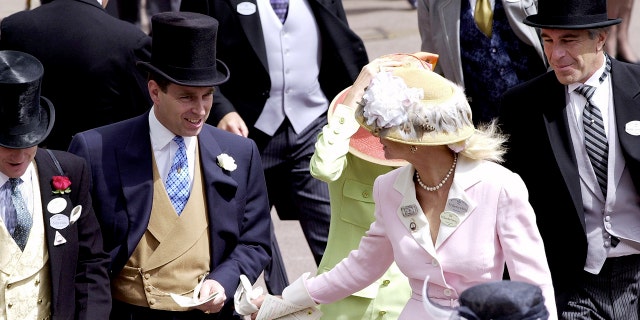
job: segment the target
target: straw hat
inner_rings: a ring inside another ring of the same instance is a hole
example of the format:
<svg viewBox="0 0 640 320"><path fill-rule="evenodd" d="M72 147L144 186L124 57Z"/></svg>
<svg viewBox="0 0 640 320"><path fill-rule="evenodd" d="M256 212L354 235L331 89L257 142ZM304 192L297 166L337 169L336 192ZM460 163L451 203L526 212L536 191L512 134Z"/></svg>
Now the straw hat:
<svg viewBox="0 0 640 320"><path fill-rule="evenodd" d="M354 135L351 136L349 143L349 152L358 158L380 165L398 167L406 165L406 161L398 159L386 159L384 153L383 146L380 142L379 138L374 136L367 130L363 127L361 125ZM351 87L348 87L340 92L332 101L328 109L328 118L331 118L335 109L338 104L342 103Z"/></svg>
<svg viewBox="0 0 640 320"><path fill-rule="evenodd" d="M471 110L466 97L462 89L454 83L429 70L412 66L396 67L393 72L381 72L375 76L358 105L356 112L356 119L360 124L374 135L393 141L411 145L446 145L466 140L475 132Z"/></svg>

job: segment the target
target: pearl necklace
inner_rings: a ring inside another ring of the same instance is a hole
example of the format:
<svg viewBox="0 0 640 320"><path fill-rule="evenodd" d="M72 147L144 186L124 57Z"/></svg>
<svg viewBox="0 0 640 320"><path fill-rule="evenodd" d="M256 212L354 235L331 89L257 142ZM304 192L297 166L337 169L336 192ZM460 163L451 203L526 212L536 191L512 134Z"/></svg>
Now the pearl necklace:
<svg viewBox="0 0 640 320"><path fill-rule="evenodd" d="M457 154L454 154L454 158L453 163L451 167L445 177L435 186L431 187L426 185L422 182L419 174L417 170L415 172L415 176L418 183L422 188L428 191L435 191L440 189L447 181L453 172L455 168L457 161Z"/></svg>

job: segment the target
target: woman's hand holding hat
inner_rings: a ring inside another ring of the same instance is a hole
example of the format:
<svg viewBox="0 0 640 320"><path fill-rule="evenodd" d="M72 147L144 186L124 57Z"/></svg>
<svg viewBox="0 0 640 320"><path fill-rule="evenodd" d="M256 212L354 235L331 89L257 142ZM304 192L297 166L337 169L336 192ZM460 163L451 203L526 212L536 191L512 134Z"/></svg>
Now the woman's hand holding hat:
<svg viewBox="0 0 640 320"><path fill-rule="evenodd" d="M411 67L424 68L432 70L438 59L439 55L427 52L416 52L411 54L401 53L390 54L382 56L373 60L368 64L364 66L358 77L355 81L342 103L348 106L355 107L363 95L365 90L369 85L374 76L378 73L384 71L390 71L390 69L397 67Z"/></svg>

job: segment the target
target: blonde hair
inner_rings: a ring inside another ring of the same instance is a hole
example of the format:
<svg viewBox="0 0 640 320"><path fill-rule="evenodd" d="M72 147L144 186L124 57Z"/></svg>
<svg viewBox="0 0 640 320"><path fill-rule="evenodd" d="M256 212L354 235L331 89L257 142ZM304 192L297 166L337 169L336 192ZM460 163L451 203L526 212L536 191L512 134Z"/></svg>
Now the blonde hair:
<svg viewBox="0 0 640 320"><path fill-rule="evenodd" d="M463 149L458 153L461 155L472 159L481 160L489 160L497 163L501 163L504 161L503 157L507 150L504 143L508 140L508 135L501 132L496 119L495 119L488 123L479 124L476 129L475 133L462 143L464 143ZM449 145L450 148L455 151L455 146Z"/></svg>

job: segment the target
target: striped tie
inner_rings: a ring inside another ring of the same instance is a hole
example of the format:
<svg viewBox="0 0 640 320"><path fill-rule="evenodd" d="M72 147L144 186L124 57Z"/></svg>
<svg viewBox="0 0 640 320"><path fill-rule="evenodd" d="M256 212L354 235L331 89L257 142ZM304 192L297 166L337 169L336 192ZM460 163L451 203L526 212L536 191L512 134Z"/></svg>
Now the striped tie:
<svg viewBox="0 0 640 320"><path fill-rule="evenodd" d="M583 84L575 90L585 97L587 101L583 113L583 125L586 150L593 168L603 195L606 197L607 185L608 159L608 143L603 120L602 115L598 107L594 105L591 99L595 93L596 87ZM610 62L607 58L607 64L604 74L599 78L601 84L610 72Z"/></svg>

